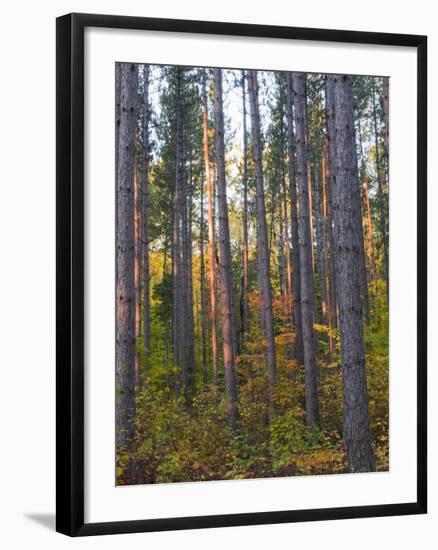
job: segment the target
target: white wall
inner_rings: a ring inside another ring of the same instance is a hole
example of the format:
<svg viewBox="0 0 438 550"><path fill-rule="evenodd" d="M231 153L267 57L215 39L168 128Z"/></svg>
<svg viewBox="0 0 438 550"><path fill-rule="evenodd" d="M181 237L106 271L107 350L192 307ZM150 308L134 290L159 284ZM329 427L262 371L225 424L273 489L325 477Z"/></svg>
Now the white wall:
<svg viewBox="0 0 438 550"><path fill-rule="evenodd" d="M438 88L436 15L432 2L421 0L415 2L367 0L361 2L314 0L300 4L278 0L243 2L228 0L209 2L162 0L151 5L133 1L61 0L51 3L17 1L3 5L1 39L0 134L1 143L0 256L1 298L0 302L1 336L0 415L1 422L0 479L0 540L7 549L27 547L63 549L75 545L108 549L127 545L131 548L211 548L277 548L299 546L340 550L354 545L355 550L375 548L435 548L438 516L437 476L434 464L438 458L437 440L434 436L438 414L437 399L430 399L430 512L428 516L370 519L304 524L119 536L72 540L54 533L55 403L54 388L55 348L55 17L70 11L214 20L421 34L429 34L430 128L436 120L437 108L433 101ZM430 155L430 205L437 203L435 155ZM430 281L438 277L436 246L430 246ZM438 378L431 351L430 394L435 389ZM430 243L438 231L436 214L430 222ZM438 151L437 132L430 132L430 151ZM430 288L430 309L438 307L437 291ZM429 332L433 335L438 327L432 325Z"/></svg>

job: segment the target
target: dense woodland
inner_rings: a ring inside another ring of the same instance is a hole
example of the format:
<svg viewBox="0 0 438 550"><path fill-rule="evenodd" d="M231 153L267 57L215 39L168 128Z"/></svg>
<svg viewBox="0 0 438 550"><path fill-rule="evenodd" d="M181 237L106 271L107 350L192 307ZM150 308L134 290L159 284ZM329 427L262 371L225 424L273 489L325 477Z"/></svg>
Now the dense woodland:
<svg viewBox="0 0 438 550"><path fill-rule="evenodd" d="M133 484L377 471L388 470L388 145L388 79L379 77L125 64L116 64L116 259L116 402L117 484Z"/></svg>

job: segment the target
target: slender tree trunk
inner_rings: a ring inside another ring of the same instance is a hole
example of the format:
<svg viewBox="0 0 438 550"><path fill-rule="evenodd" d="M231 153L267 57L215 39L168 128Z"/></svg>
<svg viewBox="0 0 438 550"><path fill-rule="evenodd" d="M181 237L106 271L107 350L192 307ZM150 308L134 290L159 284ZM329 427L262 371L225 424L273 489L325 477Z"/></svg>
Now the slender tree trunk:
<svg viewBox="0 0 438 550"><path fill-rule="evenodd" d="M238 420L237 397L237 387L235 371L235 359L233 341L233 316L231 258L230 239L225 174L224 132L223 109L222 78L222 69L214 69L215 91L214 109L215 113L215 146L217 161L217 180L218 202L219 230L221 302L222 332L225 378L226 405L228 422L231 429L236 429Z"/></svg>
<svg viewBox="0 0 438 550"><path fill-rule="evenodd" d="M309 211L309 219L311 242L311 250L312 268L314 274L315 272L315 259L314 238L314 234L313 211L313 194L312 190L311 167L310 158L308 161L307 170L308 193ZM306 132L306 145L307 143L307 129Z"/></svg>
<svg viewBox="0 0 438 550"><path fill-rule="evenodd" d="M143 335L145 354L147 359L151 353L150 340L150 278L149 255L149 235L148 231L149 209L149 195L148 180L149 158L149 120L150 116L149 107L149 66L144 64L143 77L144 81L143 96L143 109L142 132L143 149L142 164L142 211L142 223L141 227L142 237L143 297L144 302L143 307L144 312Z"/></svg>
<svg viewBox="0 0 438 550"><path fill-rule="evenodd" d="M386 206L384 198L382 177L378 134L377 111L376 101L375 84L373 78L372 89L372 97L373 113L374 131L376 168L378 189L379 215L379 227L381 235L382 243L384 266L384 277L386 282L387 292L387 296L389 293L389 267L388 248L387 237Z"/></svg>
<svg viewBox="0 0 438 550"><path fill-rule="evenodd" d="M327 318L329 330L329 343L330 361L332 361L334 346L332 330L335 324L334 291L334 279L332 271L333 266L331 260L332 251L333 245L331 219L328 212L327 183L329 178L328 161L328 147L327 138L323 139L323 148L321 160L321 168L322 190L323 197L322 202L323 228L323 257L324 271L326 275Z"/></svg>
<svg viewBox="0 0 438 550"><path fill-rule="evenodd" d="M295 139L293 120L293 116L294 98L292 82L292 74L288 72L287 79L287 101L288 141L288 160L289 188L291 208L291 232L292 254L292 280L293 318L295 333L294 355L299 364L304 364L303 347L301 304L301 278L298 224L298 212L296 180Z"/></svg>
<svg viewBox="0 0 438 550"><path fill-rule="evenodd" d="M328 158L327 167L328 171L327 184L327 204L328 226L328 236L330 243L330 268L332 276L332 311L333 327L338 327L338 310L337 287L335 263L335 259L336 253L333 238L333 190L336 179L336 154L335 131L334 91L334 84L333 75L326 75L325 82L326 116L328 143Z"/></svg>
<svg viewBox="0 0 438 550"><path fill-rule="evenodd" d="M272 297L270 281L270 268L267 235L264 189L261 140L260 135L260 120L258 100L258 92L257 71L248 71L248 90L250 102L252 138L254 153L254 160L256 175L256 194L259 228L258 234L260 247L261 291L264 313L264 326L267 345L267 355L269 378L271 401L272 405L273 398L272 394L276 381L276 359L272 305Z"/></svg>
<svg viewBox="0 0 438 550"><path fill-rule="evenodd" d="M307 173L308 159L306 137L305 104L305 75L301 73L292 73L292 83L295 96L295 116L298 182L299 215L298 219L300 254L301 284L301 304L305 376L306 418L308 425L319 424L318 377L318 373L315 354L316 350L315 336L313 327L314 319L314 288L312 262L312 238L310 224L310 215L308 177Z"/></svg>
<svg viewBox="0 0 438 550"><path fill-rule="evenodd" d="M116 334L116 439L117 445L130 449L134 436L135 407L134 394L134 358L135 326L134 257L134 184L137 107L137 70L134 64L120 64L120 114L117 177L117 236L116 309L117 313Z"/></svg>
<svg viewBox="0 0 438 550"><path fill-rule="evenodd" d="M186 229L185 233L186 237L185 252L187 269L186 270L186 277L187 297L186 302L187 314L186 312L188 337L187 348L188 384L189 397L192 398L196 390L196 371L195 348L194 319L193 273L193 258L192 235L192 189L193 185L192 176L192 160L191 158L189 164L188 185L186 191Z"/></svg>
<svg viewBox="0 0 438 550"><path fill-rule="evenodd" d="M214 385L218 384L218 336L217 317L216 294L216 273L215 258L216 254L215 239L214 206L214 196L212 176L210 166L208 135L208 105L206 83L206 75L204 71L203 80L203 145L204 167L206 183L207 201L208 231L208 249L209 271L209 288L211 328L212 350L213 376Z"/></svg>
<svg viewBox="0 0 438 550"><path fill-rule="evenodd" d="M242 302L241 336L242 346L245 335L249 332L249 311L248 300L249 278L249 261L248 238L248 151L247 128L246 88L245 74L242 70L242 85L243 99L242 103L243 109L243 279Z"/></svg>
<svg viewBox="0 0 438 550"><path fill-rule="evenodd" d="M361 166L360 173L360 180L363 186L363 200L365 209L366 223L366 255L368 259L370 278L374 280L375 272L374 247L373 231L369 195L369 190L368 177L366 171L366 165L363 148L362 131L361 126L360 117L357 117L358 138L359 144L359 149L361 154L360 165ZM369 312L368 314L368 320L369 318Z"/></svg>
<svg viewBox="0 0 438 550"><path fill-rule="evenodd" d="M307 101L307 83L306 76L304 76L304 97L305 119L305 140L307 151L308 160L307 161L308 192L309 208L310 233L311 237L311 243L312 265L313 273L315 273L315 250L314 243L313 202L312 177L312 170L310 154L310 147L308 134L309 134L308 114Z"/></svg>
<svg viewBox="0 0 438 550"><path fill-rule="evenodd" d="M183 114L182 69L178 67L175 74L176 78L176 164L173 233L173 288L174 312L173 319L174 365L177 369L176 378L176 392L179 396L181 383L183 387L184 395L187 396L188 380L187 353L187 332L185 298L185 269L183 253L183 245L184 197L184 152L183 129Z"/></svg>
<svg viewBox="0 0 438 550"><path fill-rule="evenodd" d="M360 182L358 188L354 187L354 196L355 200L354 204L357 211L355 218L357 221L358 226L360 263L361 283L361 292L363 313L368 326L370 321L369 306L368 276L367 271L367 258L364 233L364 229L362 207L363 203ZM362 143L361 136L360 121L358 121L359 143L362 152ZM359 165L356 148L355 151L357 168ZM356 129L353 128L355 139L356 144ZM363 166L363 152L361 155L361 163Z"/></svg>
<svg viewBox="0 0 438 550"><path fill-rule="evenodd" d="M322 319L322 323L327 326L329 325L328 318L326 275L324 256L324 247L325 243L324 236L324 221L321 209L321 185L318 171L315 167L314 172L315 190L314 194L315 204L315 218L317 247L317 255L318 277L320 292Z"/></svg>
<svg viewBox="0 0 438 550"><path fill-rule="evenodd" d="M373 227L371 213L371 209L369 195L369 191L368 178L365 173L363 181L364 196L366 211L367 230L368 240L368 251L370 270L372 280L375 274L375 255L374 248Z"/></svg>
<svg viewBox="0 0 438 550"><path fill-rule="evenodd" d="M180 229L181 237L181 291L182 313L182 331L183 336L181 344L182 349L181 353L182 357L182 377L184 393L187 403L190 404L193 396L194 376L193 370L194 366L193 361L194 346L193 335L193 298L191 290L191 253L189 213L190 207L190 181L189 174L186 173L186 150L184 140L184 129L181 149L182 161L181 190L181 225ZM183 121L184 113L184 101L181 93L181 115ZM183 82L181 78L181 91L183 86Z"/></svg>
<svg viewBox="0 0 438 550"><path fill-rule="evenodd" d="M278 204L278 230L276 237L278 264L279 285L280 287L281 298L283 313L287 315L287 308L285 308L287 301L287 289L286 266L286 261L284 251L284 231L283 208L283 204L281 190L280 186L280 194ZM281 181L280 175L278 173L276 179Z"/></svg>
<svg viewBox="0 0 438 550"><path fill-rule="evenodd" d="M388 170L389 172L389 166L388 162L389 158L389 78L384 76L383 81L383 103L384 113L385 135L385 144L386 154L387 160Z"/></svg>
<svg viewBox="0 0 438 550"><path fill-rule="evenodd" d="M285 283L286 285L286 301L289 318L290 318L293 325L292 290L292 276L291 253L289 238L289 215L287 205L287 192L286 185L285 162L285 147L284 124L284 108L286 100L284 96L284 89L280 81L280 138L281 154L280 158L281 166L281 187L282 205L284 216L284 234L282 235L283 247L283 255L285 259L286 269Z"/></svg>
<svg viewBox="0 0 438 550"><path fill-rule="evenodd" d="M208 385L207 344L207 319L206 315L207 307L207 302L205 286L205 262L204 241L205 231L204 208L204 183L202 177L200 179L200 299L201 321L201 342L202 364L202 372L204 388Z"/></svg>
<svg viewBox="0 0 438 550"><path fill-rule="evenodd" d="M334 238L337 251L336 260L338 283L338 294L340 315L341 347L343 371L344 427L344 440L346 445L349 472L373 471L374 461L370 435L367 386L365 371L365 353L364 349L361 300L360 259L360 238L359 223L353 218L358 216L355 195L359 187L354 129L352 81L352 76L336 75L334 81L336 156L336 181L333 191Z"/></svg>
<svg viewBox="0 0 438 550"><path fill-rule="evenodd" d="M135 297L135 336L136 340L135 345L136 350L135 355L135 386L136 392L140 391L142 383L141 355L137 348L137 341L141 336L141 297L142 293L141 276L141 263L142 257L141 234L141 199L140 184L138 176L138 171L136 165L134 179L134 206L135 210L134 219L134 275Z"/></svg>

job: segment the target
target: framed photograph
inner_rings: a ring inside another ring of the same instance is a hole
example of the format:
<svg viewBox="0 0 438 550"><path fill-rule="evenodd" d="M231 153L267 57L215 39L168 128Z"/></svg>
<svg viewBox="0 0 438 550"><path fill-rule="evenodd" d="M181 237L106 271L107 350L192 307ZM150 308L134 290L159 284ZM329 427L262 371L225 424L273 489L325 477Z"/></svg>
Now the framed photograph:
<svg viewBox="0 0 438 550"><path fill-rule="evenodd" d="M422 36L71 13L57 19L57 531L72 536L200 528L427 513L426 396L426 181L427 39Z"/></svg>

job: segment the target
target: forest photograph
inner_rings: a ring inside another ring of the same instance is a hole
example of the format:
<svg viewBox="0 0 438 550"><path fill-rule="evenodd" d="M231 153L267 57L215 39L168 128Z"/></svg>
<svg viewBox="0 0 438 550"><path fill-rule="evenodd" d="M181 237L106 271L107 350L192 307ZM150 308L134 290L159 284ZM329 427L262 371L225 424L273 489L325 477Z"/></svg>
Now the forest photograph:
<svg viewBox="0 0 438 550"><path fill-rule="evenodd" d="M116 245L115 485L129 485L376 472L389 471L389 77L141 64L115 63L115 146Z"/></svg>

